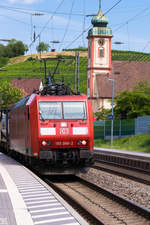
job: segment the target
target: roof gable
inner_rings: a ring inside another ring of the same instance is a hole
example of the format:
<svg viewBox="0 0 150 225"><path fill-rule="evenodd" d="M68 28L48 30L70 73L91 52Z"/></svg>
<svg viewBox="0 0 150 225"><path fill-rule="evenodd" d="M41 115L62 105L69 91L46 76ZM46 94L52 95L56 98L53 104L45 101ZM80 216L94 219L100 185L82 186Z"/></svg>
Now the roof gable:
<svg viewBox="0 0 150 225"><path fill-rule="evenodd" d="M125 61L112 61L112 73L109 77L110 78L114 79L114 94L115 96L119 93L126 90L132 90L136 85L140 81L147 81L150 85L150 62L141 62L131 61L133 62ZM98 91L98 96L102 98L111 98L112 94L112 84L109 80L108 82L108 77L107 75L96 74L97 89Z"/></svg>
<svg viewBox="0 0 150 225"><path fill-rule="evenodd" d="M41 88L42 80L41 78L13 78L11 82L12 86L16 86L15 87L22 90L23 96L24 96L32 94L34 89L39 90Z"/></svg>

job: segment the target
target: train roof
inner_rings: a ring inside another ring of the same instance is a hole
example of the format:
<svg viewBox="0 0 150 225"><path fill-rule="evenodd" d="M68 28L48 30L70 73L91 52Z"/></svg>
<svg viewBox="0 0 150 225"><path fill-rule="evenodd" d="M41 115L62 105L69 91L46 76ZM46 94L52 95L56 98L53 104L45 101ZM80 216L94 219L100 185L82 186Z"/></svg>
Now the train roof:
<svg viewBox="0 0 150 225"><path fill-rule="evenodd" d="M34 94L27 96L23 98L14 105L11 110L13 110L17 108L21 107L25 105L29 106L34 100L45 101L83 101L87 100L87 96L83 94L79 95L70 95L66 96L68 95L62 96L53 96L47 95L43 96L36 94L32 93Z"/></svg>
<svg viewBox="0 0 150 225"><path fill-rule="evenodd" d="M38 95L37 98L37 99L42 101L42 100L46 101L50 101L48 100L53 101L79 101L83 100L82 101L87 99L87 96L83 94L81 95L70 95L66 96L68 95L62 96L42 96Z"/></svg>

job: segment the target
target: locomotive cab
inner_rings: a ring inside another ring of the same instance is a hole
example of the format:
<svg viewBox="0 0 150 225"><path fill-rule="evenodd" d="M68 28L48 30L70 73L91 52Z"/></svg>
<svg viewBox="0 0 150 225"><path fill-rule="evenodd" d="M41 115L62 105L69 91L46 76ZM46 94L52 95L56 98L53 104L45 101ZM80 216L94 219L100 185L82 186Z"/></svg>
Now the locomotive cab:
<svg viewBox="0 0 150 225"><path fill-rule="evenodd" d="M45 164L47 164L46 169L48 166L52 170L56 170L67 171L71 169L78 171L82 168L89 167L92 165L93 161L93 119L90 105L88 101L86 96L82 95L83 96L40 96L36 95L36 100L30 107L32 136L31 143L32 141L33 156L38 157L45 169ZM34 122L37 118L38 123L37 128ZM35 110L37 107L37 115Z"/></svg>

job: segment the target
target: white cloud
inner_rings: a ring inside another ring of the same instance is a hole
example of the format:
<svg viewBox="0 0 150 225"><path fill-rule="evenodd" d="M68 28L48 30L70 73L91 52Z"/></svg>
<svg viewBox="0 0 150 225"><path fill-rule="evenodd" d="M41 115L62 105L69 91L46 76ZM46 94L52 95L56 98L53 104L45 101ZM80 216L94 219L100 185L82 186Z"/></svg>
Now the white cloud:
<svg viewBox="0 0 150 225"><path fill-rule="evenodd" d="M38 0L8 0L8 2L13 3L19 3L30 4L40 1Z"/></svg>

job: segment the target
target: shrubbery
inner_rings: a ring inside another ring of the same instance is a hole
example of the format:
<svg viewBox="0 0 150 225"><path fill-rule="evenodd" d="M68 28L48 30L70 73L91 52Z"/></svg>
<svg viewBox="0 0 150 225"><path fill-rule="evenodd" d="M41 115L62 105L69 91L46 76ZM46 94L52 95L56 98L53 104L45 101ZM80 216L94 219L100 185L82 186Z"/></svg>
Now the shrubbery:
<svg viewBox="0 0 150 225"><path fill-rule="evenodd" d="M8 81L1 81L0 84L0 108L6 108L10 107L15 103L21 99L22 95L22 91L18 89L17 88L12 86Z"/></svg>
<svg viewBox="0 0 150 225"><path fill-rule="evenodd" d="M9 58L1 56L0 59L0 67L2 67L6 65L8 63L9 59Z"/></svg>
<svg viewBox="0 0 150 225"><path fill-rule="evenodd" d="M146 82L142 81L137 84L137 85L132 91L128 90L122 92L118 94L118 95L115 99L115 105L114 110L115 118L118 119L127 119L136 118L140 116L150 115L150 85Z"/></svg>

